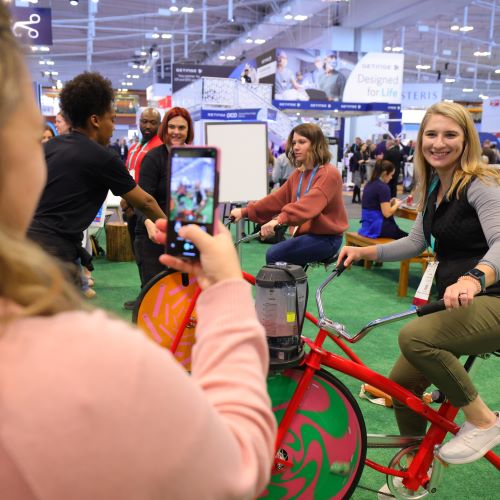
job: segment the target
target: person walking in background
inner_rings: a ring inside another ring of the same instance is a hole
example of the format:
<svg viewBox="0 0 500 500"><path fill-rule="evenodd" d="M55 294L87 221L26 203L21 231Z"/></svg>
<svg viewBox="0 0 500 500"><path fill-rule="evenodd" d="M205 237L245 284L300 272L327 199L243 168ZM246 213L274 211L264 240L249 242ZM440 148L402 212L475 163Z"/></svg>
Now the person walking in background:
<svg viewBox="0 0 500 500"><path fill-rule="evenodd" d="M399 239L409 234L399 228L396 223L393 215L403 202L396 198L392 198L388 184L394 174L394 167L392 163L385 160L377 160L371 177L365 186L363 192L362 203L361 222L362 226L357 233L369 238L388 238Z"/></svg>
<svg viewBox="0 0 500 500"><path fill-rule="evenodd" d="M272 181L275 187L279 187L283 185L296 168L291 164L290 160L285 152L276 157L272 173Z"/></svg>
<svg viewBox="0 0 500 500"><path fill-rule="evenodd" d="M287 143L286 153L291 162L296 168L285 184L276 191L259 201L250 204L245 208L235 208L230 212L236 221L246 217L255 222L263 224L260 231L262 238L266 239L275 235L274 228L279 224L293 227L293 238L283 241L272 246L265 255L267 264L283 261L303 266L308 263L323 260L335 254L342 242L343 232L349 227L342 195L342 179L338 170L330 164L331 155L325 136L317 125L305 123L297 126L290 132Z"/></svg>
<svg viewBox="0 0 500 500"><path fill-rule="evenodd" d="M58 135L62 135L69 134L71 131L71 123L66 113L62 110L60 110L57 114L55 118L55 125Z"/></svg>
<svg viewBox="0 0 500 500"><path fill-rule="evenodd" d="M45 124L44 129L42 136L41 143L43 144L55 137L54 131L53 130L51 126L47 124Z"/></svg>
<svg viewBox="0 0 500 500"><path fill-rule="evenodd" d="M389 183L390 190L392 199L397 197L397 189L402 162L402 153L398 145L395 141L391 139L387 139L386 144L386 150L384 154L384 160L390 161L394 167L394 173Z"/></svg>
<svg viewBox="0 0 500 500"><path fill-rule="evenodd" d="M435 251L438 264L436 275L438 296L443 299L447 310L412 320L402 328L399 338L401 354L389 377L421 398L428 385L433 384L444 393L452 405L462 409L466 420L458 433L437 451L439 459L452 464L465 464L476 460L500 443L500 413L491 411L483 401L459 358L464 355L474 355L493 352L498 349L500 336L500 227L497 220L500 209L500 171L481 162L481 150L478 134L469 111L457 103L440 102L430 107L424 116L418 134L415 159L418 181L416 195L419 202L417 218L409 236L388 244L365 247L343 247L338 259L348 265L354 260L398 261L416 256L429 247ZM401 434L413 436L424 435L427 421L396 400L394 404L396 418Z"/></svg>

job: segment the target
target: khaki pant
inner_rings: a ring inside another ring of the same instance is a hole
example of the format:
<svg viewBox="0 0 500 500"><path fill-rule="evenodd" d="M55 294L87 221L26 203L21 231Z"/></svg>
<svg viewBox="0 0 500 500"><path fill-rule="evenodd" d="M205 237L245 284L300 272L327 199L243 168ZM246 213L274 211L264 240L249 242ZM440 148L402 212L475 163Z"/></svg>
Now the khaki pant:
<svg viewBox="0 0 500 500"><path fill-rule="evenodd" d="M443 311L415 319L403 327L400 333L399 343L402 354L391 371L390 378L420 397L431 383L440 389L454 406L461 407L473 401L477 396L477 391L462 363L458 358L463 355L483 354L500 350L500 298L489 296L475 297L473 304L469 307ZM394 401L394 405L398 426L402 435L421 435L425 433L426 421L398 401Z"/></svg>

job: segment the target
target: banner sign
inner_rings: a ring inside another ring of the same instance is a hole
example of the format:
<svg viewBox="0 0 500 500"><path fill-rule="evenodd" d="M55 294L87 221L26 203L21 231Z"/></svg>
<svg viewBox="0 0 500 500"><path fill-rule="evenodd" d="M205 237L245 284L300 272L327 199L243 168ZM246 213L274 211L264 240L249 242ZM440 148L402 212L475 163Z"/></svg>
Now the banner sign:
<svg viewBox="0 0 500 500"><path fill-rule="evenodd" d="M358 102L400 103L402 86L404 56L400 54L370 53L360 56L358 52L330 51L307 49L277 48L256 58L258 83L274 83L274 99L278 101L311 102L315 101L324 103L341 101ZM326 106L317 107L313 106L305 108L297 105L297 109L331 109Z"/></svg>
<svg viewBox="0 0 500 500"><path fill-rule="evenodd" d="M273 100L273 105L278 108L283 109L313 110L336 111L357 111L361 112L372 111L388 112L393 111L400 111L401 106L399 104L377 103L363 103L341 102L325 102L303 101L289 101Z"/></svg>
<svg viewBox="0 0 500 500"><path fill-rule="evenodd" d="M210 120L233 121L261 121L266 120L266 108L257 108L255 109L245 109L223 110L212 110L202 109L201 112L200 119Z"/></svg>
<svg viewBox="0 0 500 500"><path fill-rule="evenodd" d="M378 53L372 52L364 55L355 67L349 76L346 84L342 100L354 102L370 102L401 103L403 73L404 55L396 53Z"/></svg>
<svg viewBox="0 0 500 500"><path fill-rule="evenodd" d="M482 109L482 113L481 132L489 132L495 134L500 133L500 96L495 96L497 97L492 97L483 101Z"/></svg>
<svg viewBox="0 0 500 500"><path fill-rule="evenodd" d="M215 77L228 78L235 67L224 66L188 64L173 64L172 92L174 93L193 82L203 77Z"/></svg>
<svg viewBox="0 0 500 500"><path fill-rule="evenodd" d="M402 108L415 108L424 109L442 100L443 85L439 83L432 84L422 83L404 83L402 90L402 98L401 102Z"/></svg>
<svg viewBox="0 0 500 500"><path fill-rule="evenodd" d="M15 37L19 39L24 43L31 45L52 45L52 25L51 8L12 7L11 11L14 22L12 26L12 31Z"/></svg>

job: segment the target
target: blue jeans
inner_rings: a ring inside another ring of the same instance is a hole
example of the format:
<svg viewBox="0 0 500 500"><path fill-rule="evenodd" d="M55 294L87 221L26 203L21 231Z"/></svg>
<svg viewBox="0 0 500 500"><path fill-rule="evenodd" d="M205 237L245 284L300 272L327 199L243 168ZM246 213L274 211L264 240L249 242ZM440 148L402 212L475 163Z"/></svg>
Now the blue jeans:
<svg viewBox="0 0 500 500"><path fill-rule="evenodd" d="M267 252L266 257L266 263L271 264L281 261L302 266L314 262L323 260L335 254L340 248L342 241L342 235L325 235L305 234L273 245Z"/></svg>

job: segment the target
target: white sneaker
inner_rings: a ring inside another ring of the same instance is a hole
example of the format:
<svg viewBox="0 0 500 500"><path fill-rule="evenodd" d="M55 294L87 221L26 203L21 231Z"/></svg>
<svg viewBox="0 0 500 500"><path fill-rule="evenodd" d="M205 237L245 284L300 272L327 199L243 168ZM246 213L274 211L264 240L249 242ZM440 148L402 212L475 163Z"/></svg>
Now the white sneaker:
<svg viewBox="0 0 500 500"><path fill-rule="evenodd" d="M448 442L439 449L438 455L442 460L451 464L463 464L470 463L482 457L490 450L500 443L500 417L498 412L495 412L497 419L496 423L491 427L487 429L481 429L468 422L465 422L458 433Z"/></svg>

